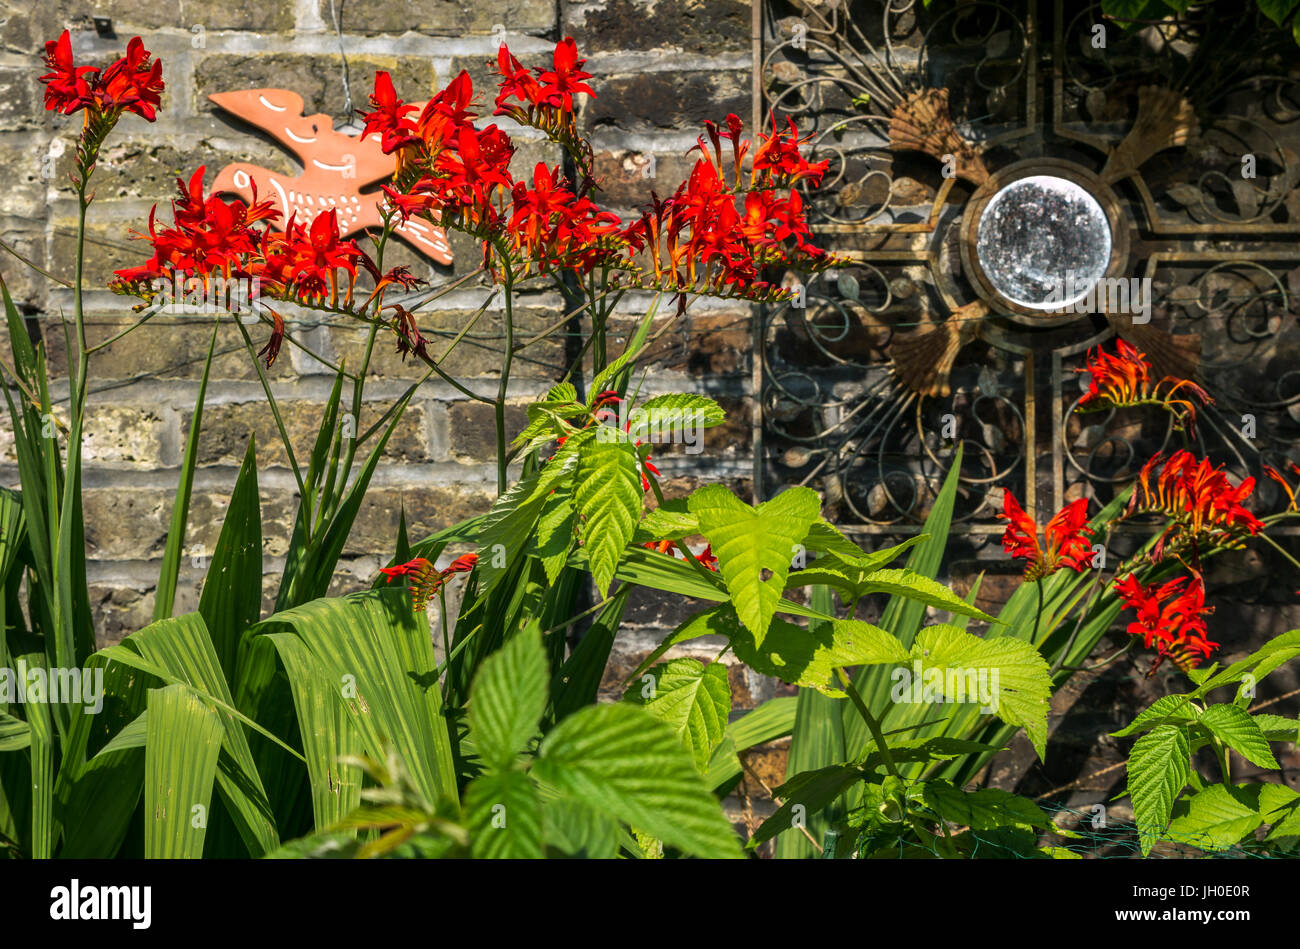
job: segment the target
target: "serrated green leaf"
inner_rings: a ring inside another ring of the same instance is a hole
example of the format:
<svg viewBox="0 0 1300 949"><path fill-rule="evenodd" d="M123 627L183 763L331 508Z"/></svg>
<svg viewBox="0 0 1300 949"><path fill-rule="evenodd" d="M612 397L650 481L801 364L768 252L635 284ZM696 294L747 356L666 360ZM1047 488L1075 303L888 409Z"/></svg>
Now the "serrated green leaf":
<svg viewBox="0 0 1300 949"><path fill-rule="evenodd" d="M1227 849L1237 844L1265 821L1257 811L1258 785L1252 789L1238 788L1229 789L1221 785L1210 785L1184 801L1179 802L1176 813L1165 834L1168 839L1212 852Z"/></svg>
<svg viewBox="0 0 1300 949"><path fill-rule="evenodd" d="M1252 716L1268 741L1275 741L1296 742L1300 733L1300 723L1296 719L1265 713L1259 713Z"/></svg>
<svg viewBox="0 0 1300 949"><path fill-rule="evenodd" d="M640 704L653 716L669 725L692 756L698 769L705 772L711 755L724 735L731 707L731 694L726 667L716 662L705 664L693 658L679 658L662 664L650 670L653 681L644 687L637 683L628 691L627 699Z"/></svg>
<svg viewBox="0 0 1300 949"><path fill-rule="evenodd" d="M549 674L545 652L537 628L529 625L483 661L472 686L468 714L471 734L478 752L488 763L500 768L508 767L535 734L547 702Z"/></svg>
<svg viewBox="0 0 1300 949"><path fill-rule="evenodd" d="M921 630L912 646L910 659L922 665L922 697L929 682L928 670L934 669L943 672L941 691L947 701L983 702L980 691L987 690L993 698L992 713L1008 724L1022 726L1040 758L1044 755L1047 735L1047 717L1051 686L1049 667L1036 648L1025 641L1009 637L983 639L948 625L935 625ZM894 701L913 701L915 686L897 678L890 694ZM970 691L972 679L977 688L973 697ZM964 694L958 695L950 688L950 684Z"/></svg>
<svg viewBox="0 0 1300 949"><path fill-rule="evenodd" d="M751 631L756 647L762 644L779 602L792 562L810 528L820 517L820 499L810 488L798 487L792 488L755 507L746 506L722 485L708 485L694 492L688 500L688 508L698 519L701 533L709 541L731 601L741 621Z"/></svg>
<svg viewBox="0 0 1300 949"><path fill-rule="evenodd" d="M1258 810L1263 821L1271 826L1266 841L1276 842L1286 838L1300 838L1300 794L1285 785L1270 783L1260 785Z"/></svg>
<svg viewBox="0 0 1300 949"><path fill-rule="evenodd" d="M925 783L921 794L925 803L941 817L954 824L968 826L973 830L989 830L1002 827L1028 827L1046 829L1052 824L1044 811L1028 798L995 788L984 788L968 791L957 788L946 780L933 780Z"/></svg>
<svg viewBox="0 0 1300 949"><path fill-rule="evenodd" d="M699 533L698 520L694 515L685 510L685 499L667 501L651 511L646 512L638 527L638 536L643 536L646 542L665 540L679 540Z"/></svg>
<svg viewBox="0 0 1300 949"><path fill-rule="evenodd" d="M643 496L636 453L630 443L623 440L603 440L598 438L591 441L582 449L576 475L574 499L579 518L578 530L595 584L602 598L606 596L619 563L640 519Z"/></svg>
<svg viewBox="0 0 1300 949"><path fill-rule="evenodd" d="M1114 737L1126 737L1143 731L1147 731L1161 724L1186 724L1196 721L1200 714L1199 708L1192 703L1187 695L1168 695L1162 697L1142 712L1126 727L1110 734Z"/></svg>
<svg viewBox="0 0 1300 949"><path fill-rule="evenodd" d="M1219 704L1208 707L1198 720L1198 724L1207 729L1221 741L1251 762L1261 767L1275 769L1279 767L1258 724L1245 710L1230 704Z"/></svg>
<svg viewBox="0 0 1300 949"><path fill-rule="evenodd" d="M530 777L521 770L488 771L471 782L465 793L465 810L471 835L471 853L477 859L534 859L542 857L542 807L537 791Z"/></svg>
<svg viewBox="0 0 1300 949"><path fill-rule="evenodd" d="M538 517L535 541L537 555L541 560L549 584L554 585L568 558L574 539L575 513L571 489L566 485L561 485L546 497Z"/></svg>
<svg viewBox="0 0 1300 949"><path fill-rule="evenodd" d="M1242 681L1248 673L1256 684L1282 664L1300 655L1300 630L1292 630L1269 641L1249 656L1206 678L1190 696L1199 697L1218 687Z"/></svg>
<svg viewBox="0 0 1300 949"><path fill-rule="evenodd" d="M613 859L618 853L618 822L575 799L561 798L543 802L542 819L544 838L546 845L570 856L592 859Z"/></svg>
<svg viewBox="0 0 1300 949"><path fill-rule="evenodd" d="M1147 855L1170 821L1174 802L1190 777L1190 743L1186 728L1177 725L1158 725L1138 739L1131 750L1127 765L1128 777L1128 792L1131 797L1143 855Z"/></svg>
<svg viewBox="0 0 1300 949"><path fill-rule="evenodd" d="M907 661L908 654L899 642L883 630L861 621L842 620L831 623L817 623L808 629L774 618L760 647L755 641L752 633L739 623L734 610L724 606L717 621L720 627L727 630L733 651L746 664L762 674L775 676L792 684L814 688L828 696L843 697L846 693L830 685L834 669L850 666L888 664Z"/></svg>
<svg viewBox="0 0 1300 949"><path fill-rule="evenodd" d="M804 543L809 552L832 554L842 559L854 561L867 556L883 555L884 551L869 555L847 537L835 526L823 517L818 519L810 528ZM911 546L920 540L925 535L919 535L892 549L897 550ZM877 565L882 566L889 560L883 560Z"/></svg>
<svg viewBox="0 0 1300 949"><path fill-rule="evenodd" d="M907 569L883 569L868 557L859 562L850 562L831 556L819 559L804 570L793 572L787 580L786 588L814 584L824 584L839 590L850 605L866 594L883 593L906 598L959 615L996 623L996 620L933 579ZM898 555L892 551L909 545L900 545L887 553L890 560Z"/></svg>
<svg viewBox="0 0 1300 949"><path fill-rule="evenodd" d="M699 440L701 430L724 424L726 416L724 410L712 399L702 395L677 393L653 397L627 413L626 428L631 439L651 443L684 442L689 450L694 446L703 446Z"/></svg>
<svg viewBox="0 0 1300 949"><path fill-rule="evenodd" d="M702 857L739 857L739 843L716 800L671 729L638 707L625 703L586 707L562 721L544 739L534 766L537 777L567 796L577 798L610 817L628 823L689 854Z"/></svg>

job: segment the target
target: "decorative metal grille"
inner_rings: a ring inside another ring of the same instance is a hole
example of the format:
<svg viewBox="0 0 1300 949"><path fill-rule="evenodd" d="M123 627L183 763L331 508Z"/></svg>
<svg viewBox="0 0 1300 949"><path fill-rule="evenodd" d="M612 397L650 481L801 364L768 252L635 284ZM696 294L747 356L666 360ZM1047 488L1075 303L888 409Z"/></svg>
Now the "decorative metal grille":
<svg viewBox="0 0 1300 949"><path fill-rule="evenodd" d="M821 187L803 191L822 242L854 260L852 267L809 282L803 305L765 309L755 327L755 374L762 434L756 453L756 483L767 496L791 483L818 486L846 529L877 534L911 530L923 519L960 442L964 456L955 528L979 547L1000 530L1001 489L1010 488L1041 516L1083 493L1105 503L1155 451L1182 447L1183 437L1159 408L1076 414L1086 351L1119 334L1147 353L1157 374L1196 378L1217 400L1199 419L1196 447L1239 477L1254 475L1266 507L1286 500L1260 467L1300 461L1300 338L1292 296L1300 290L1300 61L1186 21L1126 34L1092 6L1045 2L869 2L768 0L761 11L762 67L755 75L756 120L794 121L830 169ZM1106 283L1092 312L1051 313L1008 292L1004 270L1037 254L1075 265L1098 258ZM1018 245L985 216L1008 184L1047 179ZM1061 201L1090 198L1104 216L1109 241L1041 203L1053 194ZM1149 313L1117 297L1131 278L1150 279Z"/></svg>

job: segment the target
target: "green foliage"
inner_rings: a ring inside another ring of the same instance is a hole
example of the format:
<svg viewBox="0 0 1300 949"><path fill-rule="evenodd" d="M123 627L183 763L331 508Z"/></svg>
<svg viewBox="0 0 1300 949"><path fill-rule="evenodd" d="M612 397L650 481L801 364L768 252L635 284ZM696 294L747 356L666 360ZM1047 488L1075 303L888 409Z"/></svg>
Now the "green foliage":
<svg viewBox="0 0 1300 949"><path fill-rule="evenodd" d="M689 511L697 518L700 532L710 543L732 604L740 621L751 633L756 646L761 646L779 601L794 559L799 556L809 529L820 517L820 499L808 488L793 488L752 508L745 505L722 485L707 485L693 493L688 502Z"/></svg>
<svg viewBox="0 0 1300 949"><path fill-rule="evenodd" d="M1139 736L1129 754L1127 794L1131 797L1144 855L1161 840L1190 844L1210 851L1255 844L1255 830L1262 825L1272 825L1267 841L1293 846L1295 834L1294 791L1271 784L1232 785L1229 751L1264 769L1281 769L1269 744L1278 741L1294 742L1297 737L1296 722L1279 716L1249 712L1243 705L1253 696L1256 684L1286 661L1300 653L1300 631L1290 631L1269 641L1248 657L1219 672L1217 665L1192 673L1197 686L1189 693L1163 696L1138 715L1130 725L1113 734L1117 737ZM1214 749L1222 775L1222 784L1202 786L1192 767L1192 755L1206 745ZM1235 702L1209 703L1205 698L1211 691L1238 686ZM1190 783L1194 793L1183 795Z"/></svg>

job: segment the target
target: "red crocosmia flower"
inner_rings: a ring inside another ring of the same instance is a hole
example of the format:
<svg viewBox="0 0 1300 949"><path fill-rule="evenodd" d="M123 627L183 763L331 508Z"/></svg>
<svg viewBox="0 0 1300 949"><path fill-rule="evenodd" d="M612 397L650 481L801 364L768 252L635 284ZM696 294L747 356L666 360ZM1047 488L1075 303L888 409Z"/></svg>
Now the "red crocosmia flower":
<svg viewBox="0 0 1300 949"><path fill-rule="evenodd" d="M553 55L553 70L541 72L538 78L543 87L542 96L555 106L570 114L573 110L573 95L586 94L594 96L594 92L583 80L592 78L592 74L586 72L581 69L586 60L578 58L575 41L571 37L567 37L556 45Z"/></svg>
<svg viewBox="0 0 1300 949"><path fill-rule="evenodd" d="M283 318L276 312L270 308L266 308L272 319L272 332L266 344L257 354L264 359L267 369L271 368L281 349L285 331L285 324Z"/></svg>
<svg viewBox="0 0 1300 949"><path fill-rule="evenodd" d="M771 114L771 134L759 133L760 144L754 155L752 168L754 175L766 172L787 185L807 179L814 188L819 185L829 165L829 160L811 164L802 155L799 147L809 139L800 139L793 119L787 115L788 130L777 130L775 115Z"/></svg>
<svg viewBox="0 0 1300 949"><path fill-rule="evenodd" d="M474 569L478 559L476 552L460 556L441 571L437 571L433 563L425 558L416 558L408 562L390 567L379 568L387 577L390 584L395 577L407 577L415 611L422 611L430 600L443 586L450 577L458 573L465 573Z"/></svg>
<svg viewBox="0 0 1300 949"><path fill-rule="evenodd" d="M1283 475L1271 466L1264 464L1263 469L1268 476L1280 485L1288 498L1288 511L1294 511L1298 509L1297 494ZM1288 463L1293 473L1300 474L1300 468L1293 463Z"/></svg>
<svg viewBox="0 0 1300 949"><path fill-rule="evenodd" d="M206 287L209 275L228 277L246 274L243 265L246 258L256 252L262 236L252 225L260 221L277 218L279 214L270 201L257 201L255 192L253 203L247 206L241 199L224 200L214 195L205 197L203 193L204 166L200 166L187 183L177 179L178 196L172 201L174 227L158 229L156 225L156 206L151 210L147 235L134 235L150 242L154 254L145 264L115 272L114 289L125 290L142 282L170 275L178 277L202 276Z"/></svg>
<svg viewBox="0 0 1300 949"><path fill-rule="evenodd" d="M1124 517L1139 513L1161 513L1172 521L1158 540L1153 551L1154 559L1160 559L1167 544L1194 550L1203 541L1215 544L1235 545L1243 536L1256 534L1265 525L1242 504L1253 491L1255 480L1250 476L1234 487L1222 470L1211 465L1209 459L1198 460L1186 450L1180 450L1165 460L1161 454L1154 455L1142 468Z"/></svg>
<svg viewBox="0 0 1300 949"><path fill-rule="evenodd" d="M1027 559L1025 579L1029 581L1039 580L1065 567L1081 572L1092 566L1091 530L1087 526L1087 498L1080 498L1067 505L1054 515L1044 529L1045 547L1039 544L1037 523L1020 506L1012 493L1008 489L1004 494L1004 508L999 517L1009 522L1002 539L1005 551L1013 557Z"/></svg>
<svg viewBox="0 0 1300 949"><path fill-rule="evenodd" d="M64 30L59 39L45 42L45 64L52 72L39 78L45 85L45 110L71 114L83 108L92 101L91 84L98 71L94 67L74 65L69 31Z"/></svg>
<svg viewBox="0 0 1300 949"><path fill-rule="evenodd" d="M478 559L478 554L472 552L463 555L457 558L443 571L444 577L448 577L453 574L469 572L476 566Z"/></svg>
<svg viewBox="0 0 1300 949"><path fill-rule="evenodd" d="M646 542L644 547L675 558L674 549L683 550L681 541L666 540ZM712 571L717 571L718 565L716 556L712 553L711 546L707 545L702 552L696 556L696 560L703 566Z"/></svg>
<svg viewBox="0 0 1300 949"><path fill-rule="evenodd" d="M420 140L416 134L414 123L406 117L408 113L416 111L417 107L398 98L388 71L377 71L374 89L369 98L375 111L364 113L364 125L363 136L378 133L381 137L381 146L385 154L391 154L398 149L417 144Z"/></svg>
<svg viewBox="0 0 1300 949"><path fill-rule="evenodd" d="M1086 368L1074 371L1090 373L1089 389L1079 401L1078 408L1084 411L1105 408L1144 405L1159 405L1174 416L1176 427L1186 428L1194 437L1197 405L1213 405L1213 400L1203 388L1190 380L1167 376L1153 384L1150 366L1142 352L1121 338L1116 338L1116 354L1109 354L1099 348L1088 353Z"/></svg>
<svg viewBox="0 0 1300 949"><path fill-rule="evenodd" d="M151 60L151 53L145 49L139 36L130 39L125 57L110 65L104 72L94 91L101 111L105 113L120 109L132 112L151 122L155 119L164 85L161 76L162 62Z"/></svg>
<svg viewBox="0 0 1300 949"><path fill-rule="evenodd" d="M540 105L543 97L542 87L529 71L509 51L507 46L503 42L498 51L498 69L502 77L499 94L496 99L497 115L514 113L508 104L511 99L534 106Z"/></svg>
<svg viewBox="0 0 1300 949"><path fill-rule="evenodd" d="M155 119L164 86L161 61L153 60L139 36L130 39L125 55L101 71L90 66L76 66L73 59L69 32L65 29L58 39L46 42L44 60L51 72L40 78L46 84L45 109L67 115L86 109L88 122L105 117L115 120L124 111L134 112L152 123Z"/></svg>
<svg viewBox="0 0 1300 949"><path fill-rule="evenodd" d="M1199 576L1181 577L1158 586L1140 584L1132 573L1123 580L1116 583L1114 588L1127 607L1135 610L1137 615L1127 628L1128 634L1142 637L1145 648L1157 648L1157 656L1146 677L1153 675L1166 657L1184 671L1196 667L1220 645L1209 640L1204 617L1213 612L1213 607L1205 606L1203 581Z"/></svg>

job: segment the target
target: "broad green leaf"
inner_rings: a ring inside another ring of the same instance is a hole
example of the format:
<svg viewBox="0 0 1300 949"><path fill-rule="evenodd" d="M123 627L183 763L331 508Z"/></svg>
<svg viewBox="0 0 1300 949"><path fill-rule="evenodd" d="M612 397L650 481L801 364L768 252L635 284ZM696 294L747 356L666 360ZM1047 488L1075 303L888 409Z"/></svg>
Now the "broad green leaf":
<svg viewBox="0 0 1300 949"><path fill-rule="evenodd" d="M537 629L529 625L483 661L471 690L468 715L471 733L478 754L489 764L497 768L507 768L525 748L536 732L547 702L549 675L545 653Z"/></svg>
<svg viewBox="0 0 1300 949"><path fill-rule="evenodd" d="M743 770L736 754L755 746L790 734L794 726L798 699L791 696L772 698L728 724L722 741L715 750L705 779L709 787L716 789L740 775ZM811 694L822 697L813 690Z"/></svg>
<svg viewBox="0 0 1300 949"><path fill-rule="evenodd" d="M421 684L437 667L428 625L423 614L414 614L400 589L381 594L365 593L316 600L273 615L253 628L260 634L291 629L312 652L323 680L314 677L300 686L321 689L342 705L349 725L356 730L364 754L376 760L383 760L390 745L400 753L415 788L431 803L446 797L458 799L450 738L439 689Z"/></svg>
<svg viewBox="0 0 1300 949"><path fill-rule="evenodd" d="M703 395L678 393L655 396L627 413L626 425L630 440L652 443L683 442L689 452L703 450L703 429L715 427L725 422L725 412L714 400Z"/></svg>
<svg viewBox="0 0 1300 949"><path fill-rule="evenodd" d="M1131 797L1143 855L1147 855L1169 822L1175 800L1190 778L1190 745L1186 728L1177 725L1162 723L1136 740L1127 762L1128 792Z"/></svg>
<svg viewBox="0 0 1300 949"><path fill-rule="evenodd" d="M859 769L846 765L834 765L797 775L775 790L774 795L783 802L776 812L756 830L746 845L749 850L779 834L789 831L799 834L799 829L806 827L807 817L824 809L864 777Z"/></svg>
<svg viewBox="0 0 1300 949"><path fill-rule="evenodd" d="M576 388L570 383L560 383L550 389L544 398L528 406L526 411L529 422L511 444L511 450L524 451L553 440L561 429L559 420L567 420L585 412L585 407L577 402Z"/></svg>
<svg viewBox="0 0 1300 949"><path fill-rule="evenodd" d="M244 632L259 619L261 607L263 566L261 521L255 443L251 436L226 512L219 537L204 579L198 610L203 619L228 682L235 683L238 648Z"/></svg>
<svg viewBox="0 0 1300 949"><path fill-rule="evenodd" d="M850 605L866 594L883 593L903 597L956 614L996 623L996 620L967 602L943 585L934 580L906 569L883 569L877 566L865 566L830 556L816 561L806 569L791 574L787 582L787 588L811 584L824 584L839 590Z"/></svg>
<svg viewBox="0 0 1300 949"><path fill-rule="evenodd" d="M786 764L785 778L787 782L802 774L845 762L847 758L843 722L836 698L812 688L800 688L795 701L795 712ZM835 800L821 810L805 814L808 833L785 833L776 838L774 849L776 859L808 859L817 855L817 848L830 827L843 817L848 803ZM826 586L813 586L809 592L810 604L820 612L834 614L833 592ZM819 529L824 530L830 537L849 544L838 531L820 520L810 531L807 543L812 547ZM813 619L809 627L824 636L830 622ZM741 771L738 761L735 770Z"/></svg>
<svg viewBox="0 0 1300 949"><path fill-rule="evenodd" d="M471 782L465 793L465 813L471 836L471 848L473 856L480 859L530 859L543 857L541 801L530 777L525 772L514 770L493 770L480 776Z"/></svg>
<svg viewBox="0 0 1300 949"><path fill-rule="evenodd" d="M158 582L155 589L154 620L171 617L180 563L184 546L194 472L197 464L197 451L205 398L220 321L214 321L212 336L200 381L182 460L176 495Z"/></svg>
<svg viewBox="0 0 1300 949"><path fill-rule="evenodd" d="M229 687L203 620L199 614L192 613L154 623L128 637L119 645L103 651L106 657L157 675L167 684L183 683L215 708L224 730L223 757L218 763L218 789L249 853L259 857L279 844L264 786L258 773L244 729L248 721L234 707Z"/></svg>
<svg viewBox="0 0 1300 949"><path fill-rule="evenodd" d="M606 596L619 562L640 518L643 495L636 452L626 440L604 440L596 437L582 448L575 478L574 501L579 517L578 531L597 590L602 598Z"/></svg>
<svg viewBox="0 0 1300 949"><path fill-rule="evenodd" d="M887 551L882 551L869 555L860 547L844 535L839 529L824 518L819 518L810 528L804 543L809 552L833 555L841 559L854 561L864 557L883 557ZM923 539L925 535L918 535L889 550L899 552ZM891 558L878 561L877 566L884 566Z"/></svg>
<svg viewBox="0 0 1300 949"><path fill-rule="evenodd" d="M1288 840L1293 844L1300 839L1300 794L1283 785L1270 783L1260 786L1259 805L1258 810L1264 822L1271 825L1266 841L1273 842Z"/></svg>
<svg viewBox="0 0 1300 949"><path fill-rule="evenodd" d="M977 703L1008 724L1025 728L1026 734L1041 759L1045 752L1051 680L1048 667L1038 650L1025 641L1008 637L981 638L945 624L924 628L915 639L911 652L913 674L907 679L896 676L890 694L891 700L904 703L915 702L918 691L924 703L933 684L945 701ZM921 681L916 680L915 669L918 662L922 672ZM985 706L985 697L993 697L993 704ZM932 676L931 669L942 674Z"/></svg>
<svg viewBox="0 0 1300 949"><path fill-rule="evenodd" d="M538 778L568 796L580 799L593 808L644 831L689 854L702 857L739 857L738 841L719 804L698 774L690 757L670 728L635 706L625 703L585 707L561 722L544 738L534 768Z"/></svg>
<svg viewBox="0 0 1300 949"><path fill-rule="evenodd" d="M714 750L723 737L731 707L731 695L726 666L716 662L705 664L693 658L679 658L659 665L650 670L652 682L643 687L636 682L628 692L626 698L643 706L650 714L669 725L692 756L699 771L705 771Z"/></svg>
<svg viewBox="0 0 1300 949"><path fill-rule="evenodd" d="M1192 704L1188 696L1182 695L1163 696L1142 712L1126 727L1110 734L1114 737L1126 737L1155 727L1162 724L1189 724L1196 721L1200 714L1199 708Z"/></svg>
<svg viewBox="0 0 1300 949"><path fill-rule="evenodd" d="M1300 723L1295 719L1282 716L1264 713L1259 713L1252 716L1266 738L1270 741L1278 741L1295 742L1300 739Z"/></svg>
<svg viewBox="0 0 1300 949"><path fill-rule="evenodd" d="M573 543L576 513L574 509L572 489L566 485L561 485L546 497L538 517L535 541L536 547L535 551L541 561L549 583L554 585L567 562Z"/></svg>
<svg viewBox="0 0 1300 949"><path fill-rule="evenodd" d="M612 647L624 613L631 587L623 587L601 610L576 647L553 676L551 690L554 720L559 720L596 700Z"/></svg>
<svg viewBox="0 0 1300 949"><path fill-rule="evenodd" d="M213 787L223 740L224 727L216 711L185 686L173 685L149 692L145 760L145 858L201 858L203 851Z"/></svg>
<svg viewBox="0 0 1300 949"><path fill-rule="evenodd" d="M1300 4L1300 0L1257 0L1258 7L1264 14L1278 26L1281 27L1287 18Z"/></svg>
<svg viewBox="0 0 1300 949"><path fill-rule="evenodd" d="M699 533L699 525L696 517L683 509L685 504L684 500L670 500L645 513L638 527L637 538L644 538L644 542L655 542L663 540L679 540Z"/></svg>
<svg viewBox="0 0 1300 949"><path fill-rule="evenodd" d="M360 768L339 760L360 754L361 741L342 704L335 698L336 686L302 639L289 633L276 633L265 636L275 648L289 681L307 766L312 802L313 824L317 829L333 826L359 806L362 777Z"/></svg>
<svg viewBox="0 0 1300 949"><path fill-rule="evenodd" d="M1212 852L1230 848L1249 835L1264 822L1252 798L1258 795L1258 784L1253 790L1241 788L1228 789L1222 785L1210 785L1178 804L1178 813L1170 823L1165 835L1168 839Z"/></svg>
<svg viewBox="0 0 1300 949"><path fill-rule="evenodd" d="M1199 697L1218 687L1239 682L1249 673L1256 684L1280 665L1300 655L1300 630L1293 630L1275 637L1249 656L1206 678L1190 696Z"/></svg>
<svg viewBox="0 0 1300 949"><path fill-rule="evenodd" d="M881 629L857 620L837 620L832 623L816 624L808 629L774 618L761 646L756 644L751 633L737 622L734 611L724 609L721 622L730 624L730 638L733 651L746 664L762 674L775 676L792 684L814 688L829 696L843 697L846 693L830 685L834 669L850 666L899 663L907 661L908 653L898 641Z"/></svg>
<svg viewBox="0 0 1300 949"><path fill-rule="evenodd" d="M1208 730L1223 743L1257 766L1273 769L1279 768L1260 726L1245 710L1230 704L1211 705L1200 717L1198 724Z"/></svg>
<svg viewBox="0 0 1300 949"><path fill-rule="evenodd" d="M16 718L0 711L0 752L20 750L29 747L31 740L30 727L27 722Z"/></svg>
<svg viewBox="0 0 1300 949"><path fill-rule="evenodd" d="M755 507L745 505L722 485L707 485L692 494L688 502L689 509L698 519L701 533L710 543L732 603L741 621L751 632L756 646L761 646L778 605L794 558L800 554L803 542L812 524L820 518L820 499L810 488L794 487Z"/></svg>
<svg viewBox="0 0 1300 949"><path fill-rule="evenodd" d="M523 478L496 499L491 509L479 524L477 573L479 593L483 597L504 578L520 555L524 552L548 493L542 484L552 461L543 469Z"/></svg>
<svg viewBox="0 0 1300 949"><path fill-rule="evenodd" d="M543 802L542 819L544 838L547 847L561 851L569 856L593 859L613 859L618 853L618 821L593 809L578 800L570 798L559 798Z"/></svg>
<svg viewBox="0 0 1300 949"><path fill-rule="evenodd" d="M925 783L922 793L924 802L941 817L954 824L968 826L973 830L988 830L1006 826L1045 829L1051 826L1050 820L1044 811L1028 798L995 788L984 788L968 791L960 789L943 780L933 780Z"/></svg>

